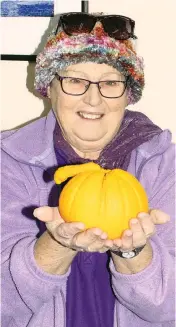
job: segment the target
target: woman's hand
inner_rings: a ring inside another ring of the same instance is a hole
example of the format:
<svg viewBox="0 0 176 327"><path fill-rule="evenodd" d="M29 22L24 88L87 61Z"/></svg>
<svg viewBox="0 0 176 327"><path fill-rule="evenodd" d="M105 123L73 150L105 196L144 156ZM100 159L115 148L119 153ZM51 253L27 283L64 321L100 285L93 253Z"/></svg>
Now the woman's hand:
<svg viewBox="0 0 176 327"><path fill-rule="evenodd" d="M170 219L168 215L163 212L159 210L152 209L149 214L145 213L140 213L135 219L131 219L129 225L130 225L130 229L125 230L122 235L122 237L114 240L109 240L106 233L104 233L101 229L97 228L93 228L85 230L84 224L80 222L65 223L60 215L57 207L52 208L50 207L42 207L34 210L34 216L40 220L45 222L48 230L51 235L61 244L66 247L73 249L77 251L98 252L105 252L110 249L117 250L120 248L123 250L128 251L146 244L148 238L155 233L155 224L161 224L166 223Z"/></svg>
<svg viewBox="0 0 176 327"><path fill-rule="evenodd" d="M117 239L113 240L113 250L116 250L120 248L123 250L128 251L146 244L148 238L155 234L156 229L155 225L158 224L163 224L169 221L170 217L165 213L160 210L154 209L149 211L151 212L149 213L140 213L137 217L130 220L129 225L130 229L128 229L123 232L122 237Z"/></svg>
<svg viewBox="0 0 176 327"><path fill-rule="evenodd" d="M135 219L131 219L129 224L130 228L124 231L121 238L113 240L113 245L112 250L116 251L120 249L128 252L133 249L145 245L143 249L136 257L129 259L125 259L118 256L112 253L112 257L115 267L117 271L123 274L133 274L139 272L147 267L151 263L153 255L151 244L148 240L156 232L155 227L156 224L163 224L169 221L170 217L162 211L158 210L151 210L149 214L145 213L140 213Z"/></svg>
<svg viewBox="0 0 176 327"><path fill-rule="evenodd" d="M80 222L73 222L67 223L62 219L60 215L57 207L52 208L47 206L45 207L41 207L34 210L34 216L38 219L45 222L48 231L57 242L64 246L77 251L98 252L106 252L109 248L113 246L113 242L107 239L107 234L98 228L93 228L85 230L84 224Z"/></svg>

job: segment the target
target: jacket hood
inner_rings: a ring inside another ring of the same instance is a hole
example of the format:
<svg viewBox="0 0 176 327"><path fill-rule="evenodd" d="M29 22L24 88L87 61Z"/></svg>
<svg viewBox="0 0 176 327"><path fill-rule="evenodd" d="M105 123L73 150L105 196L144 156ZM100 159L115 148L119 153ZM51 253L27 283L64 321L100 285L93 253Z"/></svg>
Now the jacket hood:
<svg viewBox="0 0 176 327"><path fill-rule="evenodd" d="M53 133L56 122L56 119L53 110L50 110L47 116L39 119L16 130L2 132L2 149L15 159L21 162L28 164L32 164L37 165L37 163L44 162L44 159L51 155L55 158L53 143Z"/></svg>

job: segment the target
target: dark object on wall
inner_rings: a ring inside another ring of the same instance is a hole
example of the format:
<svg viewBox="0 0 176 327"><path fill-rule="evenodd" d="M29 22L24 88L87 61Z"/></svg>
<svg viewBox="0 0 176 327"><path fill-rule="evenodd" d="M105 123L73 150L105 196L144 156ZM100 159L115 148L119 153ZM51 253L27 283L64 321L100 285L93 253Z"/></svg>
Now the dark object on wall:
<svg viewBox="0 0 176 327"><path fill-rule="evenodd" d="M26 55L10 54L2 54L1 56L1 60L14 61L21 61L36 62L36 55ZM88 13L89 11L89 1L81 1L81 12L83 12Z"/></svg>
<svg viewBox="0 0 176 327"><path fill-rule="evenodd" d="M12 61L24 61L35 62L36 60L36 55L16 55L4 54L2 55L1 56L1 60Z"/></svg>
<svg viewBox="0 0 176 327"><path fill-rule="evenodd" d="M89 11L89 1L82 1L81 4L81 11L85 13L88 13Z"/></svg>

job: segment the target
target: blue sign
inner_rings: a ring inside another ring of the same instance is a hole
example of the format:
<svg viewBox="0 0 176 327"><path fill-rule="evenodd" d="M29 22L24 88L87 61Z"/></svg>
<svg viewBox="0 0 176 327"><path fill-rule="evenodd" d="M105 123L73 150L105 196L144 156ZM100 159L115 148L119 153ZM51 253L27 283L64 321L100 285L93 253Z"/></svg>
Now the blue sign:
<svg viewBox="0 0 176 327"><path fill-rule="evenodd" d="M28 0L1 0L1 16L4 17L17 17L22 16L24 17L28 16L39 17L49 17L54 16L54 0L44 0L40 1Z"/></svg>

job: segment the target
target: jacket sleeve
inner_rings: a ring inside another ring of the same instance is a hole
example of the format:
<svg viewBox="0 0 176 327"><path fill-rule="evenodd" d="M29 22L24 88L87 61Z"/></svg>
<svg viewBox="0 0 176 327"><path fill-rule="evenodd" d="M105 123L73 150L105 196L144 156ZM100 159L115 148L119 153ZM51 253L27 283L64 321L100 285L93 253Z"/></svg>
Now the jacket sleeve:
<svg viewBox="0 0 176 327"><path fill-rule="evenodd" d="M2 221L2 307L3 317L16 317L21 315L28 320L31 315L39 310L43 304L47 302L58 293L62 293L62 303L63 301L63 296L66 292L66 284L68 275L70 271L66 274L61 276L48 274L41 270L36 264L33 251L39 230L36 220L32 215L27 218L25 214L25 208L35 207L39 205L38 192L33 174L25 174L25 165L20 164L5 153L2 153L2 211L1 213Z"/></svg>
<svg viewBox="0 0 176 327"><path fill-rule="evenodd" d="M130 275L118 273L115 268L111 259L110 265L113 287L117 300L127 309L134 313L143 320L154 323L158 323L174 321L175 317L175 305L174 288L175 290L174 257L175 243L174 239L175 235L174 231L175 221L175 203L176 199L175 194L175 149L173 144L161 155L155 156L144 165L140 176L140 180L143 186L147 188L147 192L149 199L150 208L157 208L169 214L171 219L168 223L161 225L156 225L156 234L149 239L153 250L153 258L151 264L145 269L138 273Z"/></svg>

